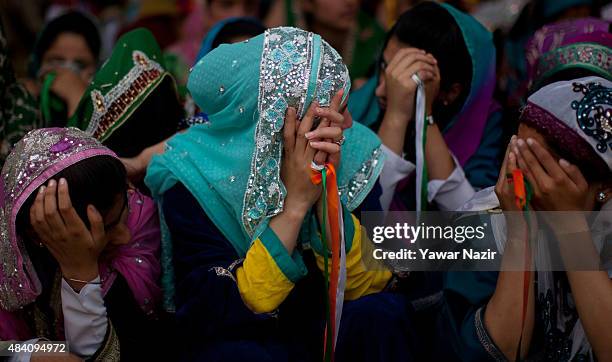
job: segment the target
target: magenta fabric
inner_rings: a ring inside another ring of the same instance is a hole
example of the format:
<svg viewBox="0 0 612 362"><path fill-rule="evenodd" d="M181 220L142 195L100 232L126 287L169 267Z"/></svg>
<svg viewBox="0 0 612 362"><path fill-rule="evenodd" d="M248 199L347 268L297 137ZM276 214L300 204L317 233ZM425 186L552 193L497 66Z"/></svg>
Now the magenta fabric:
<svg viewBox="0 0 612 362"><path fill-rule="evenodd" d="M539 59L543 54L562 46L583 42L591 42L609 46L609 33L610 22L597 18L590 18L575 19L565 20L544 26L536 32L528 42L526 46L527 70L529 84L533 83ZM607 37L601 33L608 33ZM608 43L602 44L602 41Z"/></svg>
<svg viewBox="0 0 612 362"><path fill-rule="evenodd" d="M0 198L2 202L0 216L2 231L1 246L3 263L0 267L0 287L4 288L1 294L0 321L0 340L25 340L33 337L21 317L21 308L35 301L41 292L41 284L29 257L24 251L23 240L17 235L15 223L20 209L30 196L58 172L82 160L103 155L117 157L113 152L85 133L75 128L51 128L35 130L29 133L17 144L5 163L0 184ZM101 256L99 265L103 292L107 293L118 273L125 278L136 300L147 314L152 313L160 301L161 291L159 286L160 270L159 256L161 239L156 207L151 199L135 191L130 191L128 201L130 212L127 222L127 226L132 236L128 244L113 248L107 248L107 253Z"/></svg>

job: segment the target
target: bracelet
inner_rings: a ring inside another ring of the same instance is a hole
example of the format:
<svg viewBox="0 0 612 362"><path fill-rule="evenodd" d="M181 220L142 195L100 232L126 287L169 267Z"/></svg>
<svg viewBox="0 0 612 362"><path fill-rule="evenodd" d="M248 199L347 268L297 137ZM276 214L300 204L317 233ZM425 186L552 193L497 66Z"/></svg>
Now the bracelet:
<svg viewBox="0 0 612 362"><path fill-rule="evenodd" d="M435 121L432 115L427 115L429 116L426 116L425 120L428 126L429 125L434 125L435 123Z"/></svg>
<svg viewBox="0 0 612 362"><path fill-rule="evenodd" d="M103 283L99 282L87 281L78 279L70 278L64 276L64 280L65 279L68 281L70 281L85 284L101 285Z"/></svg>

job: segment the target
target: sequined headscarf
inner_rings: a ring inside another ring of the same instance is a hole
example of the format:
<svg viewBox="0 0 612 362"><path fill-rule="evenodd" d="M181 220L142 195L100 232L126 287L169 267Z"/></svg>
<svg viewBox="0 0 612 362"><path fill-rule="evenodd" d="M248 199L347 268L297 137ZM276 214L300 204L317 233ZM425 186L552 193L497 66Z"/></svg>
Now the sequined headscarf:
<svg viewBox="0 0 612 362"><path fill-rule="evenodd" d="M309 105L314 101L324 106L329 104L334 94L344 88L346 97L350 88L350 81L347 69L338 53L318 35L297 28L281 27L268 30L263 34L240 43L221 45L196 63L189 78L188 87L195 101L208 116L209 122L193 126L185 134L178 135L168 142L166 153L154 158L149 167L145 181L157 198L179 181L183 183L195 197L208 215L241 256L245 255L251 243L264 228L271 217L281 212L286 192L280 178L282 147L282 130L286 108L295 106L299 118L303 117ZM382 167L382 154L378 137L363 126L356 124L345 132L346 141L342 149L342 158L338 173L338 182L343 203L352 210L361 203L374 185Z"/></svg>
<svg viewBox="0 0 612 362"><path fill-rule="evenodd" d="M0 254L2 258L0 265L0 308L11 311L15 310L33 301L41 293L41 286L34 269L25 250L23 242L17 235L15 222L19 211L30 195L42 185L51 177L63 169L81 160L98 155L115 155L111 151L104 147L92 138L84 136L82 132L75 129L42 129L30 132L17 144L7 159L2 170L2 180L0 192L2 200L2 207L0 211Z"/></svg>
<svg viewBox="0 0 612 362"><path fill-rule="evenodd" d="M42 286L25 246L25 241L16 231L16 220L20 210L31 195L42 185L59 172L85 159L100 156L117 157L114 153L92 137L75 128L45 128L29 132L23 139L18 142L4 164L0 186L1 205L0 210L0 341L26 335L22 328L15 327L23 324L17 314L11 313L33 302L41 292ZM136 192L129 191L128 203L130 211L126 223L131 235L130 243L119 246L108 252L99 265L103 296L109 290L119 272L122 275L130 288L136 301L146 313L152 313L161 296L161 290L158 283L160 274L159 255L160 237L158 220L155 207L152 200Z"/></svg>

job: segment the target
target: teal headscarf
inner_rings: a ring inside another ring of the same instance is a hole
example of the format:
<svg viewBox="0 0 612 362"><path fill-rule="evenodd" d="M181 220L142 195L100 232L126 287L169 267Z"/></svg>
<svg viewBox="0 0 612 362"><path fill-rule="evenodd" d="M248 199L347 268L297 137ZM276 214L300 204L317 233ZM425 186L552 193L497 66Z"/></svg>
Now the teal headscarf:
<svg viewBox="0 0 612 362"><path fill-rule="evenodd" d="M492 107L496 76L495 78L496 54L492 34L473 17L447 4L438 4L452 16L462 33L464 41L472 62L472 77L470 85L470 91L460 111L456 114L442 131L446 142L453 153L463 166L474 153L475 153L482 138L484 131ZM378 71L364 86L351 94L349 109L355 120L368 126L372 126L378 119L380 115L380 109L375 92L378 82Z"/></svg>
<svg viewBox="0 0 612 362"><path fill-rule="evenodd" d="M282 27L267 30L264 34L240 43L221 45L196 63L189 78L188 87L195 101L208 116L209 122L192 126L187 132L176 136L168 142L166 152L151 161L145 182L159 201L163 193L179 182L185 185L240 256L245 256L253 240L265 229L270 218L282 211L286 190L280 179L280 171L282 148L282 130L285 112L288 107L296 107L300 119L314 100L324 106L329 105L334 94L344 88L346 97L350 88L350 81L347 69L338 53L318 35L294 28ZM342 149L341 163L338 170L338 183L343 203L349 210L357 208L371 190L383 166L383 155L378 137L364 126L356 124L345 132L346 141Z"/></svg>

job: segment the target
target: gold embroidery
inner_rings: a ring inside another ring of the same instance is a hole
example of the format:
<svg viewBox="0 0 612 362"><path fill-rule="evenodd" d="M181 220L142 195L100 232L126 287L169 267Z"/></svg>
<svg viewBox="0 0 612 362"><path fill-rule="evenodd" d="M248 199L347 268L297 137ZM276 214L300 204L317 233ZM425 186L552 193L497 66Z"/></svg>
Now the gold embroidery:
<svg viewBox="0 0 612 362"><path fill-rule="evenodd" d="M103 346L98 350L94 356L94 361L107 362L111 362L120 361L120 344L119 339L110 320L109 319L108 326L107 336L105 339Z"/></svg>

